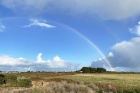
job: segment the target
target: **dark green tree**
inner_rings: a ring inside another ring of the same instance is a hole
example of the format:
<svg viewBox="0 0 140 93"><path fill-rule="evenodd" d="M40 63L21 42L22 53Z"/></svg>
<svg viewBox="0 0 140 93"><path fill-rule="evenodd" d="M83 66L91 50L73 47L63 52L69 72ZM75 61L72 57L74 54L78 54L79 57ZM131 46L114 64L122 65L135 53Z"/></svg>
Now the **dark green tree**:
<svg viewBox="0 0 140 93"><path fill-rule="evenodd" d="M84 73L97 73L95 72L101 73L106 72L106 69L102 68L96 68L88 67L84 67L79 71L82 71Z"/></svg>
<svg viewBox="0 0 140 93"><path fill-rule="evenodd" d="M100 73L106 72L106 69L102 68L97 68L97 72Z"/></svg>
<svg viewBox="0 0 140 93"><path fill-rule="evenodd" d="M84 73L90 73L90 68L88 67L84 67L80 70Z"/></svg>
<svg viewBox="0 0 140 93"><path fill-rule="evenodd" d="M90 73L96 73L97 69L95 68L90 67Z"/></svg>

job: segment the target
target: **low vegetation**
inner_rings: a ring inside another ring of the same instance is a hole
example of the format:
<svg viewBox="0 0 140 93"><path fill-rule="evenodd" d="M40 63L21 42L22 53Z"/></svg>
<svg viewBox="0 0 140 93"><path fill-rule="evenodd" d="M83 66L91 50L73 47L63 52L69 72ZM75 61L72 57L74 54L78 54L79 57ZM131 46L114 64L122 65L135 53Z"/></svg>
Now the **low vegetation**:
<svg viewBox="0 0 140 93"><path fill-rule="evenodd" d="M0 85L4 85L8 87L28 87L32 86L32 83L30 79L26 78L22 79L23 78L18 79L16 75L12 74L7 74L3 75L5 74L0 74Z"/></svg>
<svg viewBox="0 0 140 93"><path fill-rule="evenodd" d="M17 83L20 87L28 87L32 86L32 81L29 79L19 79Z"/></svg>
<svg viewBox="0 0 140 93"><path fill-rule="evenodd" d="M27 71L29 72L17 73L10 73L0 74L0 91L4 91L0 93L140 93L140 74L138 73L123 73L99 72L82 73L80 71L79 73L71 72L31 72ZM91 68L90 69L90 71L93 71ZM6 92L9 91L11 92Z"/></svg>
<svg viewBox="0 0 140 93"><path fill-rule="evenodd" d="M127 93L129 92L124 92L127 91L134 91L129 93L133 93L140 93L140 78L140 74L133 74L135 73L131 74L125 73L121 74L120 72L120 74L116 73L104 73L98 74L100 73L96 73L94 74L79 74L68 76L65 78L70 79L75 81L79 81L88 82L86 83L90 82L93 83L98 86L98 87L102 89L106 89L108 86L109 85L114 86L112 87L116 87L117 91L120 91L118 92L116 93ZM135 92L138 91L139 91L139 92Z"/></svg>

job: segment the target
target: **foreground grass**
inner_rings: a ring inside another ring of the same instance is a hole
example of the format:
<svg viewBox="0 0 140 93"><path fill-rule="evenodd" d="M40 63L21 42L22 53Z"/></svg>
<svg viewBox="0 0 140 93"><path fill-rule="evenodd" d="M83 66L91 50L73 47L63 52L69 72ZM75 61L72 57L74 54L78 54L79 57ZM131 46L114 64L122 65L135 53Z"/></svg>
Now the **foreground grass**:
<svg viewBox="0 0 140 93"><path fill-rule="evenodd" d="M68 76L65 78L70 79L71 79L75 81L91 82L94 83L107 83L114 84L122 88L132 88L130 89L136 88L140 88L140 74L78 74L74 75Z"/></svg>
<svg viewBox="0 0 140 93"><path fill-rule="evenodd" d="M8 84L1 86L0 90L3 90L7 92L2 92L0 93L140 93L140 74L136 74L116 73L99 73L87 74L69 73L49 73L43 72L35 73L31 72L29 73L22 73L14 74L15 76L23 78L21 77L30 78L32 81L32 84L36 86L35 87L33 86L29 88L18 88L18 86L16 90L13 85L11 89L9 87L11 86L7 85ZM40 88L40 85L43 80L44 84L43 86L42 84ZM10 89L12 91L11 92L8 92L6 91ZM12 92L13 88L14 90L14 92ZM33 81L34 82L36 83L33 84ZM5 89L6 87L7 89Z"/></svg>
<svg viewBox="0 0 140 93"><path fill-rule="evenodd" d="M2 93L117 93L117 92L116 88L112 88L100 90L100 88L96 85L92 83L74 82L76 81L59 80L61 81L57 82L53 82L53 81L51 82L46 86L38 88L20 88L12 89L14 88L8 89L7 89L1 92Z"/></svg>

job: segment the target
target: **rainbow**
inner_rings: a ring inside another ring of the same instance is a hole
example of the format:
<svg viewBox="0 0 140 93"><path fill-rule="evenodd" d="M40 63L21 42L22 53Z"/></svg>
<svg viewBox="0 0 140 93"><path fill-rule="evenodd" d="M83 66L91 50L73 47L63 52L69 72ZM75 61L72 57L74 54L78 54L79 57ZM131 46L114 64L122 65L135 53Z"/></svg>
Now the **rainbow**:
<svg viewBox="0 0 140 93"><path fill-rule="evenodd" d="M71 27L56 21L54 21L50 20L53 22L61 25L72 31L81 37L91 45L102 55L102 58L103 56L108 65L111 69L113 71L115 71L109 60L108 60L106 56L105 58L105 56L99 48L90 40L85 36L82 34L77 30ZM16 17L7 17L10 18L18 18ZM6 18L1 18L4 19L8 19Z"/></svg>
<svg viewBox="0 0 140 93"><path fill-rule="evenodd" d="M111 71L115 71L109 60L108 60L106 56L105 58L105 56L99 48L90 40L85 36L75 29L73 29L73 28L61 23L55 22L67 28L68 29L69 29L81 37L85 40L97 50L102 56L102 58L103 56L108 65L111 69Z"/></svg>

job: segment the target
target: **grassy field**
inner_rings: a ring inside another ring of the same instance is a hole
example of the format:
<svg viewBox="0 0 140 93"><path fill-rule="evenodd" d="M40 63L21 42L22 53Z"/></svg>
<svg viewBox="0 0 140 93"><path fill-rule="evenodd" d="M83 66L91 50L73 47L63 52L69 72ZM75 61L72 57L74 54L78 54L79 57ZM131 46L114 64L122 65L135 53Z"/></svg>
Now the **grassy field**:
<svg viewBox="0 0 140 93"><path fill-rule="evenodd" d="M133 88L140 88L140 74L105 74L101 73L103 74L81 74L71 75L66 77L67 79L71 79L75 81L92 82L95 83L107 83L114 84L120 87Z"/></svg>
<svg viewBox="0 0 140 93"><path fill-rule="evenodd" d="M24 73L14 74L18 77L25 77L29 78L33 81L36 81L43 80L47 82L56 81L60 81L62 78L62 80L64 79L68 79L81 82L85 82L100 83L109 83L114 84L121 87L132 87L130 88L140 87L140 74L135 74L119 73L101 73L85 74L69 73L48 73L44 72L34 73L30 72L32 73Z"/></svg>
<svg viewBox="0 0 140 93"><path fill-rule="evenodd" d="M71 73L67 73L63 72L61 73L35 72L25 73L27 72L23 73L12 73L18 77L21 77L30 78L32 82L32 86L29 88L19 88L14 89L14 88L14 86L8 85L7 84L1 85L0 89L1 91L3 90L5 91L10 90L19 91L17 92L11 92L13 93L20 93L19 90L21 91L25 91L23 93L26 91L26 93L43 93L47 91L49 91L46 93L56 93L54 92L60 93L70 93L67 91L71 91L73 93L140 93L140 74L132 73L134 74L128 73L95 73L89 74ZM77 92L76 92L78 88L79 92ZM86 91L84 92L80 92L81 91ZM4 93L8 93L6 92L1 92ZM12 89L9 88L13 87L12 88ZM43 86L42 84L43 81ZM59 89L59 92L58 91ZM51 91L53 92L50 92Z"/></svg>

